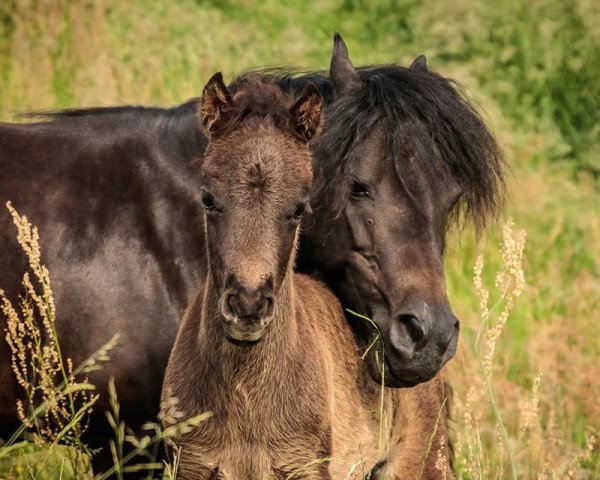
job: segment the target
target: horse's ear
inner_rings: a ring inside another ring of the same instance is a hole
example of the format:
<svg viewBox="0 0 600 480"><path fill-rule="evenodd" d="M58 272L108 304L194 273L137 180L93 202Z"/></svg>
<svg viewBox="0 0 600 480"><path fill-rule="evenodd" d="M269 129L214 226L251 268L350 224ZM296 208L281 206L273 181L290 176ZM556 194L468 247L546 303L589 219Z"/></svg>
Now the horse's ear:
<svg viewBox="0 0 600 480"><path fill-rule="evenodd" d="M318 130L321 115L322 105L322 99L318 90L314 84L310 83L305 88L304 92L291 108L290 113L292 117L293 126L296 134L300 136L303 140L307 142L314 137Z"/></svg>
<svg viewBox="0 0 600 480"><path fill-rule="evenodd" d="M427 59L425 55L420 55L410 64L410 69L419 71L424 72L428 72Z"/></svg>
<svg viewBox="0 0 600 480"><path fill-rule="evenodd" d="M228 90L223 81L222 73L217 71L210 79L204 88L202 96L202 100L200 108L200 119L202 126L208 134L214 133L214 128L218 120L223 114L232 104L232 99Z"/></svg>
<svg viewBox="0 0 600 480"><path fill-rule="evenodd" d="M363 85L358 73L352 64L349 57L347 47L340 34L336 32L334 35L334 41L333 50L330 67L330 76L335 96L338 97L356 90L360 89Z"/></svg>

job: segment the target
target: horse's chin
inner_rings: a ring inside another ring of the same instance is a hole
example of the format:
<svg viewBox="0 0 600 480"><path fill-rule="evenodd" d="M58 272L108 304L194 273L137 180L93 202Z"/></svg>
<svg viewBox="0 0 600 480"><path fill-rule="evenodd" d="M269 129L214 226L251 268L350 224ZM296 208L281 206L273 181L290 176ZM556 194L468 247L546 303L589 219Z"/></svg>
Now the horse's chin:
<svg viewBox="0 0 600 480"><path fill-rule="evenodd" d="M432 379L434 375L430 376L415 375L412 371L403 369L399 371L392 369L386 355L383 362L380 362L376 355L369 353L365 359L365 363L368 371L373 381L380 385L390 388L410 388L422 383L426 382Z"/></svg>

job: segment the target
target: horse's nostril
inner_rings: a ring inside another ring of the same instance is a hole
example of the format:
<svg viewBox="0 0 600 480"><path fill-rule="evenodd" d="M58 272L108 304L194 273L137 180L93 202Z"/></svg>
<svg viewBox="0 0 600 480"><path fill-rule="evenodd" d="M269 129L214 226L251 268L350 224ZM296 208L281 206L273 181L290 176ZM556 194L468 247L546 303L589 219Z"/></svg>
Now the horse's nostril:
<svg viewBox="0 0 600 480"><path fill-rule="evenodd" d="M415 315L409 314L400 314L395 317L390 330L390 342L395 351L396 355L401 357L406 361L412 359L418 349L422 347L420 344L425 337L426 333L420 321Z"/></svg>
<svg viewBox="0 0 600 480"><path fill-rule="evenodd" d="M446 352L458 336L460 329L460 322L456 318L453 324L453 328L448 331L445 338L443 342L440 346L443 352Z"/></svg>
<svg viewBox="0 0 600 480"><path fill-rule="evenodd" d="M401 323L404 327L408 335L413 342L418 343L424 338L426 333L421 322L419 320L415 315L408 314L404 314L397 317L397 321Z"/></svg>

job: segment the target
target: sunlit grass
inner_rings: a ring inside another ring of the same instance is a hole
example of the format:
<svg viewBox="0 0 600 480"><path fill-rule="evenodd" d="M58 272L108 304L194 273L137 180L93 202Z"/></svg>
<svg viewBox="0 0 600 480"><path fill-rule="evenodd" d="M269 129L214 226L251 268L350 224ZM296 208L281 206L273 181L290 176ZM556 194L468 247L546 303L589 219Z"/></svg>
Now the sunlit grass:
<svg viewBox="0 0 600 480"><path fill-rule="evenodd" d="M583 391L577 379L583 379L597 390L600 383L593 375L588 363L568 345L569 339L567 335L550 339L534 331L523 341L529 350L529 364L519 367L517 376L511 370L510 345L505 345L511 334L510 325L522 319L516 318L517 307L523 303L522 295L527 296L530 288L521 269L523 240L520 233L514 233L509 223L503 229L500 263L485 275L483 257L479 257L475 265L475 297L479 303L476 314L463 323L463 338L457 360L450 368L450 379L455 388L455 418L457 458L457 470L460 478L548 478L596 478L600 473L600 456L597 448L598 430L593 410L587 410L589 419L582 432L577 432L577 438L571 436L577 424L577 414L589 404L589 391ZM571 378L557 376L555 371L557 360L566 362L563 369L570 372ZM540 356L536 346L532 348L538 341L544 343L547 350ZM554 357L557 352L572 351L572 355ZM495 275L495 281L489 279L490 274Z"/></svg>

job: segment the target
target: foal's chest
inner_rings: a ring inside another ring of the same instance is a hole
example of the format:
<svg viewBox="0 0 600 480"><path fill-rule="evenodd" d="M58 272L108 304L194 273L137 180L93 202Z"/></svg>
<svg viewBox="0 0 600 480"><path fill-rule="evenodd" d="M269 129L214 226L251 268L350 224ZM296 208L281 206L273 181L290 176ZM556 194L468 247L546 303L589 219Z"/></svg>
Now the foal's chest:
<svg viewBox="0 0 600 480"><path fill-rule="evenodd" d="M241 385L237 385L230 394L219 398L226 399L220 407L213 410L213 416L182 442L180 476L184 479L255 480L283 480L296 473L314 470L322 470L330 449L331 435L329 423L322 413L325 399L313 398L316 404L309 407L298 404L291 399L298 394L287 389L257 398L254 392L248 390Z"/></svg>
<svg viewBox="0 0 600 480"><path fill-rule="evenodd" d="M183 446L180 466L181 478L189 479L250 480L283 480L296 473L302 472L323 461L326 455L322 455L320 445L327 442L323 437L325 433L299 431L291 428L286 432L282 432L273 425L257 425L251 430L247 424L243 425L233 421L224 429L208 429Z"/></svg>

